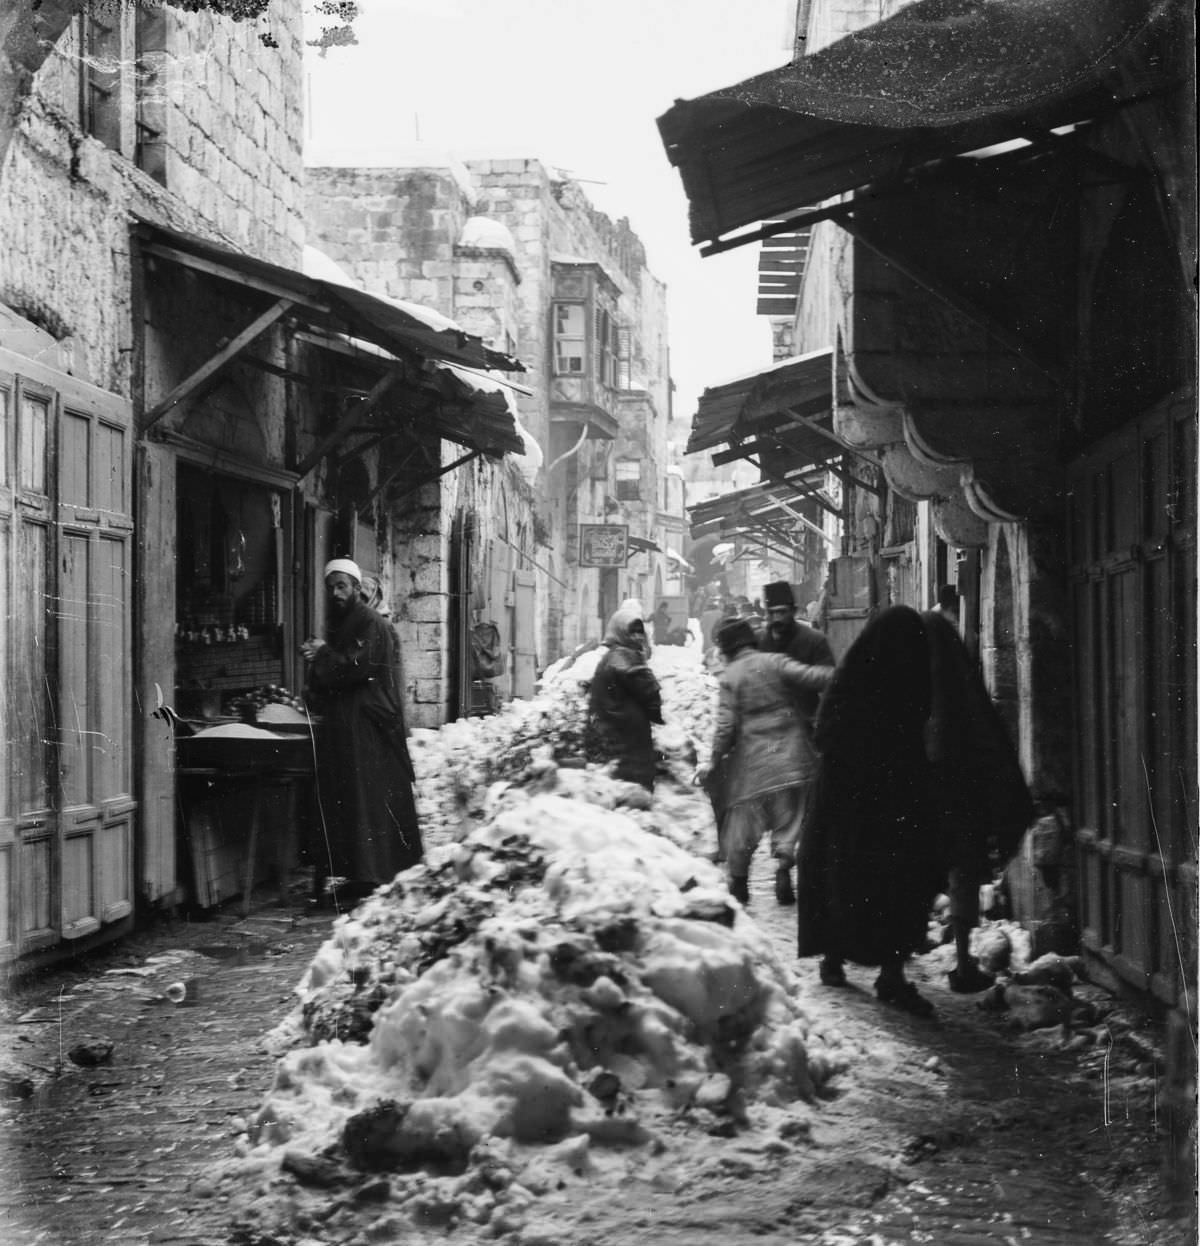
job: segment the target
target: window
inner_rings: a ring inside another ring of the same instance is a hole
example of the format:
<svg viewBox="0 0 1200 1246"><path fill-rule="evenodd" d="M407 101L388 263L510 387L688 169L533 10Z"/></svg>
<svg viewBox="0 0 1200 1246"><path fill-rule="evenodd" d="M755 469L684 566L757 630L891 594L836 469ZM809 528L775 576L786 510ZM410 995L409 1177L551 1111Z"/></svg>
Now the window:
<svg viewBox="0 0 1200 1246"><path fill-rule="evenodd" d="M165 88L166 16L162 8L139 7L135 14L135 142L134 159L137 166L160 183L166 183L164 132L165 128Z"/></svg>
<svg viewBox="0 0 1200 1246"><path fill-rule="evenodd" d="M608 388L619 388L619 333L615 318L605 308L598 308L596 314L596 340L595 357L597 361L597 379Z"/></svg>
<svg viewBox="0 0 1200 1246"><path fill-rule="evenodd" d="M560 375L583 375L586 370L586 355L585 308L582 303L559 303L554 304L554 342L555 374Z"/></svg>
<svg viewBox="0 0 1200 1246"><path fill-rule="evenodd" d="M81 97L81 113L83 129L113 150L121 150L120 99L121 75L121 9L114 9L88 13L80 17L80 46L82 50Z"/></svg>
<svg viewBox="0 0 1200 1246"><path fill-rule="evenodd" d="M640 500L641 494L640 488L641 466L639 460L629 459L617 461L616 468L616 494L618 501L635 501Z"/></svg>

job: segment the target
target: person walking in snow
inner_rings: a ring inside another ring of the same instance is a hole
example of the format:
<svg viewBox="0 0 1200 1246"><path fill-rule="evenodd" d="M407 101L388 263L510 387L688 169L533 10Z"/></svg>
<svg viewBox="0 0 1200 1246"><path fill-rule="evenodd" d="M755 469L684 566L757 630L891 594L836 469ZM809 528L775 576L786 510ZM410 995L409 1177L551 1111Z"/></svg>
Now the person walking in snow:
<svg viewBox="0 0 1200 1246"><path fill-rule="evenodd" d="M652 724L663 723L661 693L657 679L647 664L645 625L639 610L623 608L617 610L609 621L603 643L606 651L596 668L589 689L589 715L591 732L602 754L615 760L614 776L653 789L657 759L652 737Z"/></svg>
<svg viewBox="0 0 1200 1246"><path fill-rule="evenodd" d="M905 606L895 606L876 615L851 645L821 702L813 739L821 761L807 817L801 833L797 864L798 948L800 956L823 955L819 976L826 985L845 985L844 960L880 967L874 988L879 999L917 1015L930 1016L933 1007L904 976L905 959L925 948L928 916L945 876L923 737L931 700L929 647L920 615Z"/></svg>
<svg viewBox="0 0 1200 1246"><path fill-rule="evenodd" d="M309 639L300 647L308 668L307 695L324 716L316 739L318 795L325 842L317 847L317 858L333 877L344 879L340 894L356 898L393 879L398 872L420 861L423 854L413 790L414 773L407 747L400 678L398 641L390 624L362 600L362 570L350 559L334 559L324 567L329 623L326 639Z"/></svg>
<svg viewBox="0 0 1200 1246"><path fill-rule="evenodd" d="M726 809L720 835L727 864L731 894L745 904L749 899L748 880L750 861L764 833L769 834L776 865L776 897L782 904L794 903L790 873L816 762L809 737L795 708L798 691L818 692L832 680L833 668L802 665L781 654L759 653L753 626L747 619L736 619L717 629L717 642L727 663L718 680L718 707L710 763L697 769L698 780L704 784L717 766L725 765L723 797Z"/></svg>
<svg viewBox="0 0 1200 1246"><path fill-rule="evenodd" d="M947 875L950 921L956 947L956 966L949 974L950 989L961 994L987 990L994 982L970 954L970 935L980 919L980 885L991 880L993 869L1011 859L1034 816L1033 803L1011 738L955 625L940 608L921 615L929 647L931 667L931 711L924 733L926 755L931 767L931 787L938 834Z"/></svg>

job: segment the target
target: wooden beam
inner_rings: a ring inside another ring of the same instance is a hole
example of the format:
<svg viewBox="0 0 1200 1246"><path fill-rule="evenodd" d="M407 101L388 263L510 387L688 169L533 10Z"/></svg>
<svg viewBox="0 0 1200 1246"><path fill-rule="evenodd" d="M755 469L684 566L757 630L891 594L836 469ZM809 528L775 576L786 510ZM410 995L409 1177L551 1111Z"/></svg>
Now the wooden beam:
<svg viewBox="0 0 1200 1246"><path fill-rule="evenodd" d="M362 403L351 406L343 415L333 430L325 436L296 469L299 477L303 479L320 461L331 448L345 437L353 426L373 410L385 393L402 374L396 370L389 370L375 385Z"/></svg>
<svg viewBox="0 0 1200 1246"><path fill-rule="evenodd" d="M772 481L794 490L803 496L817 502L823 509L841 519L841 511L822 494L799 477L782 477L773 473L760 463L755 463Z"/></svg>
<svg viewBox="0 0 1200 1246"><path fill-rule="evenodd" d="M146 414L142 427L143 433L180 403L197 392L201 387L211 382L247 346L280 319L295 304L293 299L281 298L258 317L205 363L182 382Z"/></svg>
<svg viewBox="0 0 1200 1246"><path fill-rule="evenodd" d="M853 204L838 204L810 210L782 222L732 237L711 242L700 249L700 256L705 257L734 249L751 242L763 241L785 233L793 232L803 225L809 225L827 219L838 221L851 214Z"/></svg>
<svg viewBox="0 0 1200 1246"><path fill-rule="evenodd" d="M852 485L878 497L883 497L883 490L878 486L870 483L855 476L847 470L834 464L831 459L824 464L825 469L833 474L845 485Z"/></svg>
<svg viewBox="0 0 1200 1246"><path fill-rule="evenodd" d="M141 248L144 254L167 260L257 291L292 300L310 310L326 315L332 310L328 304L307 298L303 294L280 282L243 272L231 265L203 258L182 250L158 242L143 242Z"/></svg>

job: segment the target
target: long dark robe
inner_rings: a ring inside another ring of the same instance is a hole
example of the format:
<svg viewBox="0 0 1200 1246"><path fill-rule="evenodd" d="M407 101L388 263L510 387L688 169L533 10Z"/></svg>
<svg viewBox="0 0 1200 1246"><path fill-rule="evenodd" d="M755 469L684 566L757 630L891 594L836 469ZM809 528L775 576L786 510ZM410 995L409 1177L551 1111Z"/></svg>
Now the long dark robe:
<svg viewBox="0 0 1200 1246"><path fill-rule="evenodd" d="M1013 856L1034 815L1033 803L1011 738L965 645L952 625L935 611L921 615L931 653L931 713L925 729L926 752L930 762L934 810L945 865L982 881Z"/></svg>
<svg viewBox="0 0 1200 1246"><path fill-rule="evenodd" d="M319 802L316 850L319 862L332 874L360 883L385 883L423 857L413 790L413 770L407 747L400 683L398 642L391 626L363 602L355 602L346 615L334 624L310 668L309 689L315 693L324 718L316 743Z"/></svg>
<svg viewBox="0 0 1200 1246"><path fill-rule="evenodd" d="M929 911L943 879L943 865L930 802L929 770L922 733L930 708L929 654L920 616L908 607L891 607L875 617L850 647L821 703L814 738L821 765L798 851L798 942L800 955L832 954L865 965L884 964L924 949Z"/></svg>

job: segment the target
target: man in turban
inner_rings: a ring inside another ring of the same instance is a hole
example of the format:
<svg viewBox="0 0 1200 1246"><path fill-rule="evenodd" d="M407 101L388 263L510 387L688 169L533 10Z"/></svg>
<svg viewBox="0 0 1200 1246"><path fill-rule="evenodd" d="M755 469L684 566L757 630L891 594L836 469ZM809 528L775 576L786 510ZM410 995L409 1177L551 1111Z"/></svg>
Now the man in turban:
<svg viewBox="0 0 1200 1246"><path fill-rule="evenodd" d="M324 842L318 844L317 857L332 878L345 879L340 892L354 901L422 859L422 848L413 792L414 774L407 747L397 638L391 626L361 598L362 573L354 561L339 557L327 563L324 573L329 623L325 639L309 639L300 647L308 666L308 691L324 717L317 741L318 811Z"/></svg>

